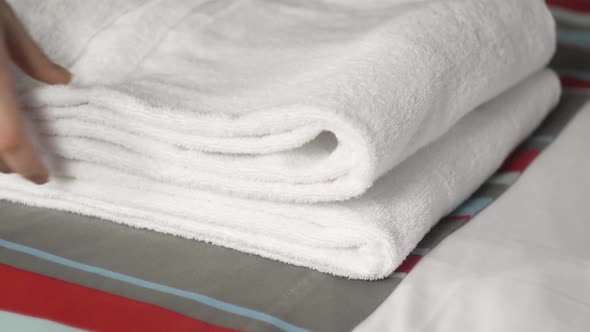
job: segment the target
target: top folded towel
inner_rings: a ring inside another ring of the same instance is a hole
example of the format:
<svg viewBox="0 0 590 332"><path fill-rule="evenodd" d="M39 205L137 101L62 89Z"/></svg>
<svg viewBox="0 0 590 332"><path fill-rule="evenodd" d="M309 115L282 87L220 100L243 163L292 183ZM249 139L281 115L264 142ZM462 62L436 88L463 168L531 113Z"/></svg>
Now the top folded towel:
<svg viewBox="0 0 590 332"><path fill-rule="evenodd" d="M553 21L542 0L471 0L425 1L411 0L367 1L345 0L304 1L250 0L214 1L175 0L161 1L55 1L19 0L11 3L37 40L52 57L72 69L76 78L75 87L48 87L32 89L27 81L21 87L32 106L42 106L34 116L55 119L42 133L89 138L105 144L118 143L133 153L123 156L101 156L100 144L94 152L66 147L57 151L62 157L95 161L157 180L265 199L305 202L344 200L362 194L375 180L421 148L438 138L469 112L544 66L554 51L555 35Z"/></svg>

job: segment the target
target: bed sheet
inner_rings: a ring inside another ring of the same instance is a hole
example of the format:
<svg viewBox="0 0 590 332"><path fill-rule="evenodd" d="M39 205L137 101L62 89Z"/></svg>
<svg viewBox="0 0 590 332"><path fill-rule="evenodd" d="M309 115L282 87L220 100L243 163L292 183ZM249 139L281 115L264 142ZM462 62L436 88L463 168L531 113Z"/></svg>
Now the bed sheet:
<svg viewBox="0 0 590 332"><path fill-rule="evenodd" d="M357 331L519 331L588 331L590 324L590 211L587 207L590 194L590 103L586 103L575 116L556 141L538 158L509 191L465 226L447 238L424 259L377 311L358 327Z"/></svg>
<svg viewBox="0 0 590 332"><path fill-rule="evenodd" d="M590 211L587 207L590 194L590 71L590 1L549 1L559 22L559 50L551 65L560 72L565 92L560 105L552 116L566 121L550 119L545 123L568 123L555 142L538 158L509 191L466 225L447 238L428 255L422 261L387 300L367 319L357 327L356 331L519 331L589 331L590 325Z"/></svg>

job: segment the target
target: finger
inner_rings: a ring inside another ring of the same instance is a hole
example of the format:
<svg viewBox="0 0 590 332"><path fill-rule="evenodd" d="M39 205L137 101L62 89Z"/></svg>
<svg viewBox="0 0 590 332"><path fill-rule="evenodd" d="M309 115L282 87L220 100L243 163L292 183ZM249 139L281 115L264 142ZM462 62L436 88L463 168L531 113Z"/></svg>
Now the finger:
<svg viewBox="0 0 590 332"><path fill-rule="evenodd" d="M67 84L71 79L71 75L68 70L52 62L44 53L33 40L13 12L9 8L5 12L4 37L8 51L12 59L22 70L35 79L51 84Z"/></svg>
<svg viewBox="0 0 590 332"><path fill-rule="evenodd" d="M6 164L8 169L12 170L35 184L43 184L48 182L49 178L48 172L25 134L23 137L19 138L20 142L14 149L12 144L7 152L2 152L2 157Z"/></svg>
<svg viewBox="0 0 590 332"><path fill-rule="evenodd" d="M48 172L40 159L37 155L33 145L27 133L26 127L19 111L12 87L10 74L8 69L9 61L4 45L0 42L0 157L8 168L39 185L48 181Z"/></svg>
<svg viewBox="0 0 590 332"><path fill-rule="evenodd" d="M12 172L5 163L1 160L0 161L0 173L8 174Z"/></svg>

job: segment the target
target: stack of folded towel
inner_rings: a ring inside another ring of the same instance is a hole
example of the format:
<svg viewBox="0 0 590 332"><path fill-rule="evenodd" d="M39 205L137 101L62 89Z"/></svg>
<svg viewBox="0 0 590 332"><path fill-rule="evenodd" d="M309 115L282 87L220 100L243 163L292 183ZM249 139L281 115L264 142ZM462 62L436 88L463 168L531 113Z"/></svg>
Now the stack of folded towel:
<svg viewBox="0 0 590 332"><path fill-rule="evenodd" d="M143 1L15 0L11 3L36 40L55 60L71 69L76 79L71 86L42 86L19 76L19 93L53 176L52 182L39 188L15 176L0 177L0 198L100 217L112 221L196 239L341 276L363 279L383 278L393 271L437 220L452 210L492 174L515 145L533 130L557 101L561 90L555 74L543 68L555 50L554 22L542 0L324 0L320 1L234 0L210 1L178 0Z"/></svg>

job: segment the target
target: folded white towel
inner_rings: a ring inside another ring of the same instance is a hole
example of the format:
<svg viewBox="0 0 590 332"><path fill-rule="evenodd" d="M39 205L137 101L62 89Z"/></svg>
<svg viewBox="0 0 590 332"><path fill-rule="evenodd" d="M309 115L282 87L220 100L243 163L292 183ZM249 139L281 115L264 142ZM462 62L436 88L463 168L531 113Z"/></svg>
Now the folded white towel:
<svg viewBox="0 0 590 332"><path fill-rule="evenodd" d="M557 101L560 90L558 79L551 71L543 71L468 115L436 142L424 148L381 178L363 196L343 202L316 204L296 204L244 199L161 182L88 161L69 161L65 173L75 174L76 179L60 179L42 187L36 187L15 176L1 179L0 197L27 204L60 209L96 216L135 226L202 240L283 261L353 278L370 279L385 277L395 269L434 223L463 200L498 167L510 150L534 128ZM70 149L72 153L94 152L104 143L80 138L58 138L57 145ZM109 147L114 156L126 154L124 147L113 145Z"/></svg>
<svg viewBox="0 0 590 332"><path fill-rule="evenodd" d="M435 221L461 201L496 168L510 149L541 120L560 94L556 78L549 72L537 73L509 93L465 116L479 105L526 78L545 64L554 50L554 24L542 0L503 0L401 1L397 0L292 2L271 0L197 1L190 0L126 1L55 0L50 3L31 0L11 2L35 37L58 62L67 64L75 73L76 83L66 87L41 87L21 77L19 89L55 178L48 186L34 187L16 177L0 178L0 198L98 216L118 222L202 240L339 275L368 279L381 278L392 272Z"/></svg>
<svg viewBox="0 0 590 332"><path fill-rule="evenodd" d="M12 1L36 38L58 62L67 64L75 73L77 88L36 88L25 97L43 106L37 117L50 121L43 133L61 137L70 136L101 141L86 150L66 144L56 146L63 157L92 161L166 182L265 199L306 202L344 200L362 194L379 177L425 145L438 138L467 113L544 66L555 49L554 23L542 0L364 1L287 1L265 0L202 1L186 0L162 1L102 1L56 0L49 4L35 0ZM131 153L112 154L112 142L126 147Z"/></svg>

